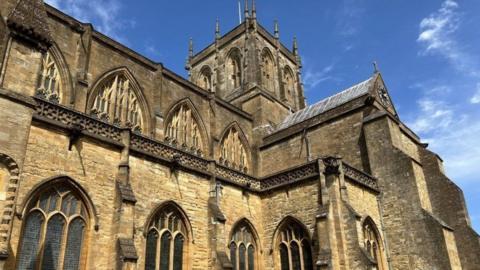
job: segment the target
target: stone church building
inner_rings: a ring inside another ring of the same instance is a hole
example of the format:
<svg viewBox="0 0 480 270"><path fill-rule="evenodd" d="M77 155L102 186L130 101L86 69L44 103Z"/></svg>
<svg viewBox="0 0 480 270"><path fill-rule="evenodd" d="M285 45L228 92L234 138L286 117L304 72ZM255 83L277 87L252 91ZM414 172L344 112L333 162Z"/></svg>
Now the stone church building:
<svg viewBox="0 0 480 270"><path fill-rule="evenodd" d="M260 270L364 269L480 270L480 237L472 228L462 192L444 173L441 158L430 150L400 119L380 73L366 74L363 81L309 106L305 102L301 73L302 66L296 40L291 50L280 43L278 25L270 33L257 20L255 3L246 2L244 22L222 35L218 23L212 44L195 54L191 43L187 64L189 79L184 79L164 66L141 55L99 32L89 23L81 22L38 0L1 0L0 8L0 269L82 269L204 270L209 269Z"/></svg>

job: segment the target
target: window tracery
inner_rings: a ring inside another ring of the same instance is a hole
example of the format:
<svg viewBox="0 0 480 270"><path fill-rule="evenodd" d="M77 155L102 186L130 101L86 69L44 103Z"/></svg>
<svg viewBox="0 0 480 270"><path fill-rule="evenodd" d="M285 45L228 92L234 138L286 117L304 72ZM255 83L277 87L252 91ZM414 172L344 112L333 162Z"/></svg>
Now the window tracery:
<svg viewBox="0 0 480 270"><path fill-rule="evenodd" d="M182 270L185 264L185 258L187 238L187 229L181 214L177 208L172 205L168 205L160 210L152 220L148 231L146 243L146 249L145 270Z"/></svg>
<svg viewBox="0 0 480 270"><path fill-rule="evenodd" d="M278 251L280 259L280 270L313 270L313 261L310 242L306 233L300 225L293 221L284 225L278 236Z"/></svg>
<svg viewBox="0 0 480 270"><path fill-rule="evenodd" d="M19 251L17 267L18 270L36 269L41 270L54 269L75 270L80 268L82 253L84 253L84 244L88 220L86 207L79 197L69 188L62 185L51 188L40 194L32 204L28 211L24 222L23 233L19 247Z"/></svg>
<svg viewBox="0 0 480 270"><path fill-rule="evenodd" d="M236 50L235 48L229 55L226 62L226 66L227 78L230 83L230 86L234 89L235 89L241 86L242 72L241 57L240 53L237 48Z"/></svg>
<svg viewBox="0 0 480 270"><path fill-rule="evenodd" d="M53 102L59 103L61 99L62 88L61 78L59 70L57 65L51 53L47 51L42 58L42 71L41 71L39 83L37 91L37 95L42 97Z"/></svg>
<svg viewBox="0 0 480 270"><path fill-rule="evenodd" d="M261 68L262 80L263 85L267 90L274 91L274 62L273 57L272 57L270 52L266 49L264 49L261 56L262 62Z"/></svg>
<svg viewBox="0 0 480 270"><path fill-rule="evenodd" d="M241 139L239 131L235 127L231 127L225 134L221 144L220 163L225 165L225 166L234 168L244 172L247 172L249 168L248 163L247 152L246 148Z"/></svg>
<svg viewBox="0 0 480 270"><path fill-rule="evenodd" d="M377 228L373 221L369 217L364 221L363 227L364 247L367 252L371 257L371 258L375 260L377 270L383 270L383 259L382 255L380 238L377 232Z"/></svg>
<svg viewBox="0 0 480 270"><path fill-rule="evenodd" d="M193 152L200 155L202 154L202 140L199 123L194 117L192 109L185 103L177 108L174 112L170 119L166 129L166 135L165 140L171 144L180 146L185 149Z"/></svg>
<svg viewBox="0 0 480 270"><path fill-rule="evenodd" d="M254 236L250 227L245 221L243 221L235 227L232 236L229 246L230 252L230 257L234 270L254 270L256 263L256 248Z"/></svg>
<svg viewBox="0 0 480 270"><path fill-rule="evenodd" d="M143 126L142 113L137 95L132 88L130 80L122 74L117 74L108 79L102 84L99 86L100 88L96 94L91 111L91 113L99 118L110 122L114 124L131 128L136 132L142 132Z"/></svg>

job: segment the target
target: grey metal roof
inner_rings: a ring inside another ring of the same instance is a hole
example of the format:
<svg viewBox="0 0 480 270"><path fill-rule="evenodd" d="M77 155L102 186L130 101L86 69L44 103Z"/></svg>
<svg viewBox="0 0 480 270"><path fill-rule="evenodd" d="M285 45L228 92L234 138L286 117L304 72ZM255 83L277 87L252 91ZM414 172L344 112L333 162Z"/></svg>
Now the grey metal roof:
<svg viewBox="0 0 480 270"><path fill-rule="evenodd" d="M365 94L369 91L371 85L374 80L374 77L371 78L342 91L334 95L324 99L303 109L292 114L286 117L284 121L280 124L278 126L276 130L277 131L284 129L311 118L337 107Z"/></svg>

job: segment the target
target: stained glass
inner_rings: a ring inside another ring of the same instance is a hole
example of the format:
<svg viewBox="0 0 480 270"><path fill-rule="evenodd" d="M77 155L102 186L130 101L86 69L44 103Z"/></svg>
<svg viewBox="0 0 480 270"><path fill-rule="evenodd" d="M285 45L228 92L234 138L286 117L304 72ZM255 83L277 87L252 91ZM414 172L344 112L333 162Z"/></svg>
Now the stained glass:
<svg viewBox="0 0 480 270"><path fill-rule="evenodd" d="M148 233L147 237L146 250L146 257L145 270L155 270L156 266L157 245L158 239L158 233L154 230L153 229Z"/></svg>
<svg viewBox="0 0 480 270"><path fill-rule="evenodd" d="M63 217L59 213L51 218L48 222L44 244L43 256L42 265L42 270L54 270L58 269L58 260L60 253L61 246L65 221Z"/></svg>
<svg viewBox="0 0 480 270"><path fill-rule="evenodd" d="M83 220L79 218L75 218L69 225L65 254L64 259L64 265L63 270L75 270L79 269L80 261L81 250L83 242L83 239L85 224Z"/></svg>
<svg viewBox="0 0 480 270"><path fill-rule="evenodd" d="M38 251L38 245L40 236L40 232L43 221L44 221L43 214L37 211L30 213L25 222L24 233L22 238L21 247L21 251L19 257L17 269L20 270L34 270L36 261L36 255Z"/></svg>

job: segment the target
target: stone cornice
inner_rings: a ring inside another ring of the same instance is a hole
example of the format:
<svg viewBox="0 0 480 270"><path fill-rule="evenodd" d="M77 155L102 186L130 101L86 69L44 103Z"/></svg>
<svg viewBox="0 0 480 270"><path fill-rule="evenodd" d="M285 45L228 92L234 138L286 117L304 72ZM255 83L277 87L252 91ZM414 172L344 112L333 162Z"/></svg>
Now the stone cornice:
<svg viewBox="0 0 480 270"><path fill-rule="evenodd" d="M132 132L130 144L132 152L146 155L162 162L168 163L171 168L180 168L203 175L212 176L225 183L234 185L255 193L263 193L288 186L297 185L319 177L320 171L317 160L264 177L258 178L221 165L215 161L181 149L175 148L163 142ZM36 97L37 106L35 112L34 119L69 131L78 130L85 136L119 147L125 147L122 142L122 132L124 128L104 122L93 117L61 105L50 102ZM344 173L348 179L371 190L378 192L377 180L371 176L342 162ZM214 167L208 166L212 163ZM323 161L329 158L322 158Z"/></svg>

